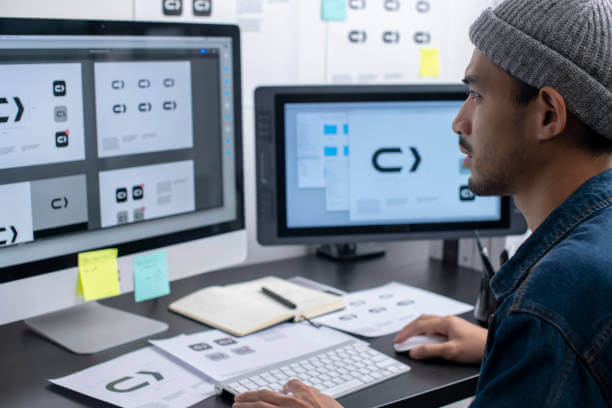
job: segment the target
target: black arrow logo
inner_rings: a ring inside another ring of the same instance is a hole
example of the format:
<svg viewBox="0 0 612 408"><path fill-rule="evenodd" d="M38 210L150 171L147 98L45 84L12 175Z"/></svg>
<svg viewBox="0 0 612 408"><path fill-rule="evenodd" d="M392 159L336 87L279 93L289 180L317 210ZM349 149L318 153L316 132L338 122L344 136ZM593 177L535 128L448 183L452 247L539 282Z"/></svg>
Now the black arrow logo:
<svg viewBox="0 0 612 408"><path fill-rule="evenodd" d="M4 123L8 122L9 117L7 116L3 116L1 117L0 118L0 123ZM4 97L0 97L0 104L7 104L8 102L7 98Z"/></svg>
<svg viewBox="0 0 612 408"><path fill-rule="evenodd" d="M18 233L15 227L16 226L10 226L10 228L13 234L13 236L10 242L11 243L15 243L16 239L17 239ZM1 242L0 240L0 245L5 245L7 242L7 240L2 240ZM3 232L7 230L6 228L2 227L0 227L0 232Z"/></svg>
<svg viewBox="0 0 612 408"><path fill-rule="evenodd" d="M17 107L17 113L14 120L15 122L19 122L20 121L22 117L24 112L24 108L19 97L13 97L13 99ZM8 116L3 116L1 117L0 118L0 123L4 123L8 122L9 118ZM0 104L6 104L8 103L8 99L4 97L0 97Z"/></svg>
<svg viewBox="0 0 612 408"><path fill-rule="evenodd" d="M410 147L410 149L415 158L415 161L411 169L410 168L410 172L415 172L417 169L421 161L421 158L416 148L414 147Z"/></svg>
<svg viewBox="0 0 612 408"><path fill-rule="evenodd" d="M13 98L17 106L18 110L17 114L15 118L15 122L16 122L20 121L24 112L24 109L19 97L15 97Z"/></svg>

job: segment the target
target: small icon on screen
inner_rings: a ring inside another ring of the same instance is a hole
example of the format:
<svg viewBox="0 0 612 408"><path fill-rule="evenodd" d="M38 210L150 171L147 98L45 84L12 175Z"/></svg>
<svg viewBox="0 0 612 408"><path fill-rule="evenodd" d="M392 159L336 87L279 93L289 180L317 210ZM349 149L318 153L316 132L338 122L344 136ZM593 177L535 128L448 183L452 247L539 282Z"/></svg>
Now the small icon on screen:
<svg viewBox="0 0 612 408"><path fill-rule="evenodd" d="M471 201L475 200L475 196L473 192L470 190L468 186L460 186L459 193L459 197L460 201Z"/></svg>
<svg viewBox="0 0 612 408"><path fill-rule="evenodd" d="M63 131L59 131L55 133L55 144L57 148L59 148L68 147L69 143L69 133L68 129Z"/></svg>
<svg viewBox="0 0 612 408"><path fill-rule="evenodd" d="M57 80L53 82L53 95L56 96L65 96L67 92L66 86L66 82L63 80Z"/></svg>
<svg viewBox="0 0 612 408"><path fill-rule="evenodd" d="M212 0L193 0L193 14L196 16L209 16L211 15L212 5Z"/></svg>
<svg viewBox="0 0 612 408"><path fill-rule="evenodd" d="M144 185L137 185L132 187L132 196L133 200L139 200L143 198L144 196Z"/></svg>
<svg viewBox="0 0 612 408"><path fill-rule="evenodd" d="M67 120L67 107L65 106L55 106L54 109L54 118L55 122L66 122Z"/></svg>
<svg viewBox="0 0 612 408"><path fill-rule="evenodd" d="M162 0L162 7L163 13L164 15L173 16L177 16L182 14L182 0Z"/></svg>
<svg viewBox="0 0 612 408"><path fill-rule="evenodd" d="M133 217L134 221L140 221L144 220L145 216L145 209L143 206L142 208L138 208L134 209L133 213Z"/></svg>
<svg viewBox="0 0 612 408"><path fill-rule="evenodd" d="M127 201L128 197L128 195L127 188L123 187L124 188L117 188L116 191L116 202L118 202L118 203Z"/></svg>
<svg viewBox="0 0 612 408"><path fill-rule="evenodd" d="M128 223L128 211L119 211L117 214L117 223L120 224Z"/></svg>

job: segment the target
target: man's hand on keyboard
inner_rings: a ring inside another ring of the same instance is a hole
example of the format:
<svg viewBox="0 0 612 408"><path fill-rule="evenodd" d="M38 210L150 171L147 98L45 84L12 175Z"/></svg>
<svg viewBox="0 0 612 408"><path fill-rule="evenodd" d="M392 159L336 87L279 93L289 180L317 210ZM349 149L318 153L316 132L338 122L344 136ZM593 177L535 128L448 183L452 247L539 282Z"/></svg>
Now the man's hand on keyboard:
<svg viewBox="0 0 612 408"><path fill-rule="evenodd" d="M321 393L314 388L303 384L300 380L293 379L286 384L283 389L285 395L268 390L253 391L240 394L235 397L235 402L232 408L268 408L275 407L298 408L343 408L340 404L329 396Z"/></svg>
<svg viewBox="0 0 612 408"><path fill-rule="evenodd" d="M487 338L487 330L482 328L456 316L449 316L443 317L428 315L422 315L418 318L404 327L393 340L394 343L400 343L413 336L424 334L439 334L448 337L448 341L440 344L430 344L417 347L411 350L410 357L416 359L421 359L437 357L461 363L481 363Z"/></svg>

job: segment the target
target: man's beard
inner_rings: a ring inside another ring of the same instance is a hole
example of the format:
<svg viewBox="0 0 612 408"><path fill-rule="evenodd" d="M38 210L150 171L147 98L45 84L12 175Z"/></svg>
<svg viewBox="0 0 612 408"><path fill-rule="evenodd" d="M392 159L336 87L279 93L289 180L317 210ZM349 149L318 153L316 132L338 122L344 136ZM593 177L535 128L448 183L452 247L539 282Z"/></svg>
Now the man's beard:
<svg viewBox="0 0 612 408"><path fill-rule="evenodd" d="M468 182L468 186L475 195L482 196L498 196L513 195L516 188L516 181L527 167L526 158L526 153L522 147L523 134L523 123L522 118L517 115L513 131L515 142L512 146L512 150L505 152L498 151L496 155L491 149L486 149L479 152L479 156L478 177L470 176ZM473 161L471 167L474 168L475 162Z"/></svg>

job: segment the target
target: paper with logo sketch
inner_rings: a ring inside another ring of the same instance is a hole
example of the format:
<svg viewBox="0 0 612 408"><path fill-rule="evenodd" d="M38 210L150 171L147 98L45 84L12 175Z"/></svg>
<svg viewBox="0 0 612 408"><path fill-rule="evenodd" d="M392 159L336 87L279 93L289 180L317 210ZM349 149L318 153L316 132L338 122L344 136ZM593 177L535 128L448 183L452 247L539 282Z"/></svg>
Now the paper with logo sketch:
<svg viewBox="0 0 612 408"><path fill-rule="evenodd" d="M231 336L219 330L211 330L189 335L182 335L162 340L149 340L152 344L186 363L207 376L217 381L222 381L268 365L277 363L355 339L350 335L324 327L316 328L306 322L302 323L287 323L247 336L241 337Z"/></svg>
<svg viewBox="0 0 612 408"><path fill-rule="evenodd" d="M181 408L188 407L215 394L214 384L208 382L190 370L171 360L153 347L146 347L64 377L50 380L50 382L96 399L125 408L141 408L145 407L166 408Z"/></svg>
<svg viewBox="0 0 612 408"><path fill-rule="evenodd" d="M371 289L351 293L344 296L345 310L328 314L313 320L319 323L341 330L366 337L376 337L390 334L398 331L422 314L443 315L456 315L473 310L473 306L459 301L424 290L394 282Z"/></svg>

